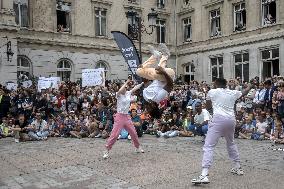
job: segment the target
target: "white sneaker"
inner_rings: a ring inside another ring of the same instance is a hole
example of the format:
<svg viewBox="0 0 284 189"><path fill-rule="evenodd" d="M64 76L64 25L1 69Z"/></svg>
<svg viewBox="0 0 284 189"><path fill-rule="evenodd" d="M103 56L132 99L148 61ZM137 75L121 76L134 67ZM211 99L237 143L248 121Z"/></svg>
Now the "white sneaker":
<svg viewBox="0 0 284 189"><path fill-rule="evenodd" d="M121 139L121 135L119 135L117 139L117 140Z"/></svg>
<svg viewBox="0 0 284 189"><path fill-rule="evenodd" d="M164 43L160 43L159 45L159 49L161 53L165 56L170 57L170 51Z"/></svg>
<svg viewBox="0 0 284 189"><path fill-rule="evenodd" d="M109 158L109 151L105 151L103 157L103 159L105 159Z"/></svg>
<svg viewBox="0 0 284 189"><path fill-rule="evenodd" d="M156 59L160 59L162 55L162 53L155 49L153 46L149 45L148 46L148 47L151 53Z"/></svg>
<svg viewBox="0 0 284 189"><path fill-rule="evenodd" d="M128 136L128 140L131 140L131 136L129 134Z"/></svg>
<svg viewBox="0 0 284 189"><path fill-rule="evenodd" d="M103 135L100 133L99 134L95 136L95 138L99 138Z"/></svg>
<svg viewBox="0 0 284 189"><path fill-rule="evenodd" d="M15 139L15 142L18 143L19 143L19 139Z"/></svg>
<svg viewBox="0 0 284 189"><path fill-rule="evenodd" d="M243 172L242 168L232 168L231 171L231 173L238 175L244 175L244 170Z"/></svg>
<svg viewBox="0 0 284 189"><path fill-rule="evenodd" d="M140 147L138 148L136 148L135 151L137 153L141 153L139 152L144 153L144 150Z"/></svg>
<svg viewBox="0 0 284 189"><path fill-rule="evenodd" d="M194 184L206 184L210 183L210 182L207 176L200 175L198 178L194 179L193 179L190 181Z"/></svg>

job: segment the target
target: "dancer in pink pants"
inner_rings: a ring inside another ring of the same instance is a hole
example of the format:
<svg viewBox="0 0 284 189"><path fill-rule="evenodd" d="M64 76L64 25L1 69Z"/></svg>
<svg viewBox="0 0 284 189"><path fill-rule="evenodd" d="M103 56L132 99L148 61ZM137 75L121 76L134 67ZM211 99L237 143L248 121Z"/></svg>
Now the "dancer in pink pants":
<svg viewBox="0 0 284 189"><path fill-rule="evenodd" d="M212 89L208 92L207 99L207 106L209 107L213 105L213 119L209 122L209 126L204 145L203 150L204 151L202 163L202 172L200 176L194 179L192 179L192 183L197 184L205 184L209 183L208 174L209 169L212 164L213 160L214 147L217 145L219 138L223 136L226 140L227 144L227 150L230 158L233 162L233 168L231 169L231 173L243 176L244 172L241 167L240 162L239 153L237 147L234 143L234 134L236 122L234 108L236 100L248 94L248 93L254 85L249 84L247 88L241 92L241 91L227 89L227 80L219 78L215 80L215 85L216 89Z"/></svg>
<svg viewBox="0 0 284 189"><path fill-rule="evenodd" d="M109 157L109 152L116 141L120 133L123 128L127 130L130 135L135 147L136 147L136 152L139 152L144 153L144 151L140 146L135 128L130 117L129 112L132 94L137 90L143 85L143 83L136 85L133 89L128 91L128 84L131 80L127 80L122 86L117 93L116 98L117 96L117 112L114 116L114 124L113 129L109 138L106 145L106 150L104 153L103 158L106 159Z"/></svg>

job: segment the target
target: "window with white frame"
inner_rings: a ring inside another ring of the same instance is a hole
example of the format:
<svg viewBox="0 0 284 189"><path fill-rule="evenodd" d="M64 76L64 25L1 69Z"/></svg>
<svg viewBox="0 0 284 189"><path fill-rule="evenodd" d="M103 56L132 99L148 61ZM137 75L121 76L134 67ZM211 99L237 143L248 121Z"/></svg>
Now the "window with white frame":
<svg viewBox="0 0 284 189"><path fill-rule="evenodd" d="M241 3L235 5L234 8L234 30L237 31L241 31L246 29L246 11L245 2L241 2Z"/></svg>
<svg viewBox="0 0 284 189"><path fill-rule="evenodd" d="M165 0L157 0L157 7L160 8L165 8Z"/></svg>
<svg viewBox="0 0 284 189"><path fill-rule="evenodd" d="M99 9L97 10L95 10L95 25L96 29L95 30L96 36L106 36L106 15L107 11L103 9L104 10Z"/></svg>
<svg viewBox="0 0 284 189"><path fill-rule="evenodd" d="M210 57L211 67L211 71L212 81L213 81L218 78L222 78L224 77L223 72L223 57L212 57L211 59Z"/></svg>
<svg viewBox="0 0 284 189"><path fill-rule="evenodd" d="M262 25L264 26L276 23L276 1L274 0L261 0L262 2Z"/></svg>
<svg viewBox="0 0 284 189"><path fill-rule="evenodd" d="M104 69L104 75L106 79L109 71L108 67L103 61L99 61L96 65L95 69L102 68Z"/></svg>
<svg viewBox="0 0 284 189"><path fill-rule="evenodd" d="M166 39L165 41L166 37L166 21L164 20L157 20L157 27L156 25L157 33L157 43L165 43Z"/></svg>
<svg viewBox="0 0 284 189"><path fill-rule="evenodd" d="M25 57L21 56L19 56L17 60L17 78L21 77L19 76L24 76L28 77L32 76L32 67L29 60Z"/></svg>
<svg viewBox="0 0 284 189"><path fill-rule="evenodd" d="M21 27L28 27L29 25L29 17L28 4L28 0L13 0L13 7L15 14L15 18L16 24L17 24Z"/></svg>
<svg viewBox="0 0 284 189"><path fill-rule="evenodd" d="M70 33L71 31L71 3L62 1L63 0L57 0L56 8L57 18L57 32L65 32Z"/></svg>
<svg viewBox="0 0 284 189"><path fill-rule="evenodd" d="M62 60L58 63L57 68L57 76L61 78L61 81L70 81L71 77L72 70L72 66L71 61L63 59L65 60Z"/></svg>
<svg viewBox="0 0 284 189"><path fill-rule="evenodd" d="M185 65L184 70L184 79L186 82L193 81L195 76L195 65L192 63Z"/></svg>
<svg viewBox="0 0 284 189"><path fill-rule="evenodd" d="M235 78L241 78L242 81L244 81L248 82L249 80L249 54L248 52L244 52L244 53L235 54L234 56L235 70Z"/></svg>
<svg viewBox="0 0 284 189"><path fill-rule="evenodd" d="M184 41L191 41L192 37L192 29L191 18L185 18L184 20L183 18L183 22L184 36Z"/></svg>
<svg viewBox="0 0 284 189"><path fill-rule="evenodd" d="M211 11L210 12L210 17L211 33L211 37L217 36L221 35L221 26L220 11L219 9Z"/></svg>
<svg viewBox="0 0 284 189"><path fill-rule="evenodd" d="M262 75L263 79L265 79L271 77L275 75L279 75L280 73L279 56L279 48L277 47L278 48L274 48L266 49L261 51L262 63L263 63L262 68Z"/></svg>

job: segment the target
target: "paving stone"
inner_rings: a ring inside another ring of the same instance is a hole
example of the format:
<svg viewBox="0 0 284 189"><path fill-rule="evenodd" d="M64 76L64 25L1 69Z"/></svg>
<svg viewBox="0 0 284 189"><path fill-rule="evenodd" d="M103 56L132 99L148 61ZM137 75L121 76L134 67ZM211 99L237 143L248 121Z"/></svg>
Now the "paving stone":
<svg viewBox="0 0 284 189"><path fill-rule="evenodd" d="M78 188L83 189L88 188L137 189L139 188L168 189L198 188L191 184L190 180L200 174L203 142L201 137L189 138L173 138L169 139L157 138L153 136L146 135L139 140L147 153L141 154L135 154L133 144L127 140L119 140L112 149L109 159L103 161L102 154L106 141L102 139L84 139L80 140L65 138L50 138L46 141L20 143L18 144L14 143L12 138L0 139L0 189L33 189L50 188L54 189L65 188L72 189ZM273 189L282 188L284 184L283 176L284 164L284 152L271 150L271 144L267 141L260 141L236 140L239 149L242 162L242 166L245 171L245 176L238 177L230 174L231 163L227 155L225 140L221 139L216 147L214 157L214 163L210 171L210 177L211 183L208 185L202 185L201 188L232 189L256 188L263 189L269 188Z"/></svg>

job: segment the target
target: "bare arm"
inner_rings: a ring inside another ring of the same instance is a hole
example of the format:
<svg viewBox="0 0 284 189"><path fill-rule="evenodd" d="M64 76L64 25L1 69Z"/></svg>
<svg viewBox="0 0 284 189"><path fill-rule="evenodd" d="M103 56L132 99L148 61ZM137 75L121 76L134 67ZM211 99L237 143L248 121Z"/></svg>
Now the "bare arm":
<svg viewBox="0 0 284 189"><path fill-rule="evenodd" d="M247 95L249 92L253 87L253 85L252 84L248 84L248 87L242 91L242 96L239 98L241 98Z"/></svg>
<svg viewBox="0 0 284 189"><path fill-rule="evenodd" d="M164 76L166 80L167 84L164 88L167 92L171 92L173 88L173 79L169 76L165 70L165 69L160 66L156 68L156 70L158 73L159 74L165 75Z"/></svg>
<svg viewBox="0 0 284 189"><path fill-rule="evenodd" d="M128 79L121 87L117 93L118 94L125 94L126 90L126 88L127 84L131 81Z"/></svg>
<svg viewBox="0 0 284 189"><path fill-rule="evenodd" d="M132 95L135 91L136 91L141 88L144 83L143 81L142 83L141 83L137 85L130 91Z"/></svg>

